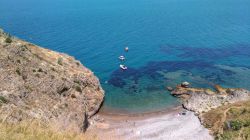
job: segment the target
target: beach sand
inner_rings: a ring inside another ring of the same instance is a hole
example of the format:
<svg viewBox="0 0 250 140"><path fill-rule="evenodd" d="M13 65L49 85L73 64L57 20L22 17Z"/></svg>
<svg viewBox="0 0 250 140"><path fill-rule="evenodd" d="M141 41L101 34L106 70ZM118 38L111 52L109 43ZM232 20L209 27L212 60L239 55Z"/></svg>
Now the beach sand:
<svg viewBox="0 0 250 140"><path fill-rule="evenodd" d="M100 112L90 123L92 124L89 130L95 132L97 136L101 139L110 139L114 140L118 139L133 140L189 140L212 140L213 138L209 133L209 131L202 126L197 116L195 116L193 112L187 111L185 116L178 113L185 111L181 107L177 107L177 108L170 110L161 111L148 113L138 114L132 114L128 115L124 114L111 114L107 112Z"/></svg>

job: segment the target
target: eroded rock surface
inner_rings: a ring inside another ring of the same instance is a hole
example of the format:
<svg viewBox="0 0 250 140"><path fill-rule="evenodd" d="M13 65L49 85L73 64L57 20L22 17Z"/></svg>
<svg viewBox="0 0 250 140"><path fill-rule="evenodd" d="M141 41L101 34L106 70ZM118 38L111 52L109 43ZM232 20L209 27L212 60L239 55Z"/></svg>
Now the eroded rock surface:
<svg viewBox="0 0 250 140"><path fill-rule="evenodd" d="M204 112L208 112L210 110L226 104L238 102L239 101L243 101L250 100L250 91L243 89L238 88L232 89L234 88L223 88L218 85L215 86L215 91L209 89L199 88L184 87L180 85L176 85L178 86L170 93L175 96L180 97L183 99L183 107L187 109L188 110L195 112L196 114L200 114Z"/></svg>
<svg viewBox="0 0 250 140"><path fill-rule="evenodd" d="M73 129L77 131L84 129L86 125L86 119L97 112L104 98L104 92L100 85L99 81L90 70L85 67L78 61L72 57L65 54L59 53L46 49L37 46L13 37L11 37L0 30L0 113L0 120L3 121L13 123L24 120L34 119L38 119L44 122L51 122L60 128L67 129Z"/></svg>

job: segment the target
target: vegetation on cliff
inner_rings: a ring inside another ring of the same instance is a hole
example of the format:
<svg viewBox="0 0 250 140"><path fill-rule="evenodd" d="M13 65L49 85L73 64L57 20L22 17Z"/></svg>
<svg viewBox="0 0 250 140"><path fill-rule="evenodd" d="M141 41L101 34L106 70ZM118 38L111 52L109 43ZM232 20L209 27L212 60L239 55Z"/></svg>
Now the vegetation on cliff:
<svg viewBox="0 0 250 140"><path fill-rule="evenodd" d="M232 140L236 139L243 140L249 140L250 138L250 101L246 101L244 102L240 102L223 106L205 113L201 116L203 124L213 132L217 139L226 140Z"/></svg>

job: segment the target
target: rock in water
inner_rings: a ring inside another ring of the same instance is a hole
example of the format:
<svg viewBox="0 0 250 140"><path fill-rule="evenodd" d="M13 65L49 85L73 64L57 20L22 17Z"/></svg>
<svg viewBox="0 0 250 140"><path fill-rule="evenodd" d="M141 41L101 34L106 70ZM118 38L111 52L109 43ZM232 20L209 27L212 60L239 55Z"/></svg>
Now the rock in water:
<svg viewBox="0 0 250 140"><path fill-rule="evenodd" d="M68 129L79 131L87 126L86 116L90 117L97 112L104 98L104 92L100 85L99 81L90 70L85 67L78 61L72 57L67 55L42 48L32 44L10 36L0 31L0 109L0 119L10 123L13 123L24 120L29 120L38 119L43 122L54 124L60 128L65 129L70 128Z"/></svg>
<svg viewBox="0 0 250 140"><path fill-rule="evenodd" d="M186 82L184 82L180 84L182 85L180 86L187 88L190 86L190 83Z"/></svg>
<svg viewBox="0 0 250 140"><path fill-rule="evenodd" d="M171 87L167 87L167 90L171 92L171 91L175 90Z"/></svg>

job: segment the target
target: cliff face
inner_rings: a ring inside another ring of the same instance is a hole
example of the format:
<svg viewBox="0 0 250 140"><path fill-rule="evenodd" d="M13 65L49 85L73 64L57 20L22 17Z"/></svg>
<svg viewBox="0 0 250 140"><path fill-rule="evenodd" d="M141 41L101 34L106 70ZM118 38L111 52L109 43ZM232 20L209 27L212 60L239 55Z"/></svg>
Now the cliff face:
<svg viewBox="0 0 250 140"><path fill-rule="evenodd" d="M0 29L0 113L0 121L12 123L18 122L24 120L40 119L42 122L51 123L59 128L75 130L77 131L82 130L87 126L87 118L95 114L103 101L104 96L104 92L100 85L99 81L90 70L85 67L78 61L68 55L59 53L46 49L37 46L21 40L9 36Z"/></svg>

